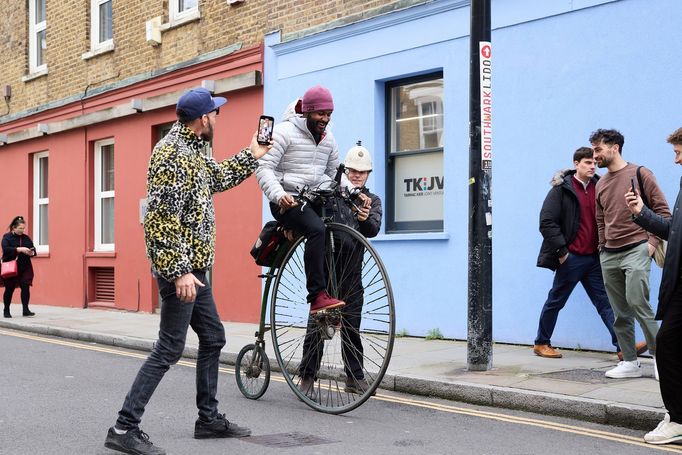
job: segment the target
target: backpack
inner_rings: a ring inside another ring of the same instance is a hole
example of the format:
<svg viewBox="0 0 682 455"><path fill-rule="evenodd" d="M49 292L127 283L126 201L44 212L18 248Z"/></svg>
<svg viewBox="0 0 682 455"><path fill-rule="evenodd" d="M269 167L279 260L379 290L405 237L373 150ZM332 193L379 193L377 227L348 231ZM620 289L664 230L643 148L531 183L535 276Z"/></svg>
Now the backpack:
<svg viewBox="0 0 682 455"><path fill-rule="evenodd" d="M654 262L660 267L663 268L667 249L667 241L660 239L660 241L654 252L653 257ZM650 207L648 199L645 194L641 176L641 168L644 166L639 166L636 171L637 179L638 180L640 196L645 206Z"/></svg>

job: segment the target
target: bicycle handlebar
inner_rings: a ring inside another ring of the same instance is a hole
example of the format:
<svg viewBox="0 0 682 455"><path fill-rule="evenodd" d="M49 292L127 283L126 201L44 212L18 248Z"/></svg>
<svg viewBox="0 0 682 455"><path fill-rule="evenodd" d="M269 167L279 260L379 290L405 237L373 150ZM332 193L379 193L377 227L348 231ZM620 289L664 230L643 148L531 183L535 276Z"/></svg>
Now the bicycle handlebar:
<svg viewBox="0 0 682 455"><path fill-rule="evenodd" d="M346 167L341 163L337 169L335 177L331 182L330 188L322 189L319 185L315 188L310 188L307 184L299 189L299 194L293 196L295 200L301 203L301 212L308 203L313 203L320 202L324 204L328 198L335 196L340 197L345 203L358 209L360 208L354 203L361 191L358 187L351 190L341 186L341 179Z"/></svg>

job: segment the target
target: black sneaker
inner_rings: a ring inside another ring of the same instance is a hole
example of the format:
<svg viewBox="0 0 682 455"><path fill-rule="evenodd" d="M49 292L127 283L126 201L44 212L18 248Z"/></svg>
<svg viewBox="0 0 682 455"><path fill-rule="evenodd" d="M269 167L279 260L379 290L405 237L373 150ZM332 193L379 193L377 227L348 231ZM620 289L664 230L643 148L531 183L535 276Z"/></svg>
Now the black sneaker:
<svg viewBox="0 0 682 455"><path fill-rule="evenodd" d="M208 423L198 419L195 424L194 438L197 439L222 438L237 438L246 437L251 435L251 430L247 428L239 426L230 422L226 419L224 414L218 414L214 420Z"/></svg>
<svg viewBox="0 0 682 455"><path fill-rule="evenodd" d="M109 430L104 444L107 448L121 452L134 455L165 455L166 451L158 446L154 446L149 439L149 436L138 428L130 430L123 434L118 434L112 426Z"/></svg>
<svg viewBox="0 0 682 455"><path fill-rule="evenodd" d="M370 386L366 379L362 378L363 379L347 378L345 384L344 391L348 393L359 394L364 394L370 387ZM373 391L371 396L375 396L377 391Z"/></svg>

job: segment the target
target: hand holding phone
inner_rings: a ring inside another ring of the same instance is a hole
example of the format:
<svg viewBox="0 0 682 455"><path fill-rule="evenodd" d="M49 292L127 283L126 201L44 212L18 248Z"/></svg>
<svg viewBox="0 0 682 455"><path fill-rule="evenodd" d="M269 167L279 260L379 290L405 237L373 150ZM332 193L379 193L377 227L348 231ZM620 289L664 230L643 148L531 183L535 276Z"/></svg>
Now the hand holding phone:
<svg viewBox="0 0 682 455"><path fill-rule="evenodd" d="M273 128L274 124L274 118L270 116L260 115L259 121L257 139L258 144L265 145L269 145L272 139Z"/></svg>

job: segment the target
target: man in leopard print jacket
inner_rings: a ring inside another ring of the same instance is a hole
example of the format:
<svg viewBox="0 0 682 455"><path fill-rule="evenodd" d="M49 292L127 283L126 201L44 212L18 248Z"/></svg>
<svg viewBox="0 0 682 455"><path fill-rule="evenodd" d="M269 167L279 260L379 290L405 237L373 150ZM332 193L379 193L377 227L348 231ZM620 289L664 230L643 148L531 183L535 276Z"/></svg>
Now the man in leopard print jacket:
<svg viewBox="0 0 682 455"><path fill-rule="evenodd" d="M167 370L181 358L189 325L197 333L199 340L197 364L196 399L199 416L195 424L194 437L198 439L249 436L250 430L229 422L218 412L217 389L220 350L225 344L225 332L218 315L211 288L206 280L206 271L214 264L215 218L212 195L236 186L252 174L258 165L256 161L272 147L259 145L254 134L249 148L242 149L236 156L219 162L202 154L205 141L212 141L218 109L228 100L221 97L212 97L208 90L201 88L191 90L180 97L176 107L177 121L166 136L155 146L150 161L147 180L148 204L144 225L146 246L162 299L159 338L148 358L139 371L121 409L115 426L110 428L105 443L105 447L131 454L166 454L164 450L150 442L148 437L139 427L145 407Z"/></svg>

